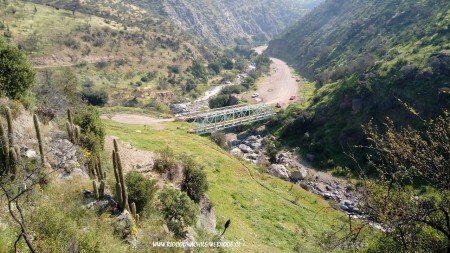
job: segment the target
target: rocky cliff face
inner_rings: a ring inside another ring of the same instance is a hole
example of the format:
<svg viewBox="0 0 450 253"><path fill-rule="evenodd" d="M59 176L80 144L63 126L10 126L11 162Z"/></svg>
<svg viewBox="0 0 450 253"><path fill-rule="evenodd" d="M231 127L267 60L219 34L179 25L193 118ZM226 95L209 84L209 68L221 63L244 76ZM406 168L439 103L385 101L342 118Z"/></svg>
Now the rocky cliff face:
<svg viewBox="0 0 450 253"><path fill-rule="evenodd" d="M204 38L213 44L228 45L237 43L256 42L265 42L289 26L293 24L323 0L319 0L254 0L245 1L231 0L218 0L214 1L198 0L161 0L164 9L158 13L168 16L185 29ZM132 1L137 5L151 7L151 6L140 1Z"/></svg>

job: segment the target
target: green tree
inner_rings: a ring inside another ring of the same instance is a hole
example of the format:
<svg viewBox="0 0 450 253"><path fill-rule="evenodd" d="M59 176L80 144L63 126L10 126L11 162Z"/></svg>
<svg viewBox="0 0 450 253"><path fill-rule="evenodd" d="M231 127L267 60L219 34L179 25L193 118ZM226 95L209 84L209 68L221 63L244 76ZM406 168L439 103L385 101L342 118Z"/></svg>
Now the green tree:
<svg viewBox="0 0 450 253"><path fill-rule="evenodd" d="M198 212L198 207L188 196L185 192L181 192L172 188L166 187L159 193L159 200L161 203L162 208L161 210L168 227L176 236L181 237L183 234L185 228L194 224L196 220Z"/></svg>
<svg viewBox="0 0 450 253"><path fill-rule="evenodd" d="M145 208L147 204L151 202L157 190L156 181L147 178L138 172L136 171L132 171L125 176L125 182L127 187L129 202L130 203L134 202L136 205L136 211L141 212Z"/></svg>
<svg viewBox="0 0 450 253"><path fill-rule="evenodd" d="M33 69L31 64L23 52L0 39L0 95L7 96L11 98L16 99L20 98L25 95L35 82L35 77L36 75Z"/></svg>
<svg viewBox="0 0 450 253"><path fill-rule="evenodd" d="M447 111L443 115L433 120L423 121L422 131L407 127L396 128L392 120L388 119L381 130L371 122L363 128L371 143L370 148L373 152L369 157L370 169L374 169L378 172L379 178L376 182L365 177L363 185L364 197L362 198L363 210L381 224L386 231L380 239L380 241L369 250L386 252L387 248L383 245L388 245L389 251L420 252L450 252L450 117ZM417 184L422 185L422 191L417 190Z"/></svg>
<svg viewBox="0 0 450 253"><path fill-rule="evenodd" d="M192 158L187 158L184 162L185 167L184 174L184 178L181 189L186 192L189 197L193 200L198 203L208 188L208 184L206 174L202 166L198 165Z"/></svg>

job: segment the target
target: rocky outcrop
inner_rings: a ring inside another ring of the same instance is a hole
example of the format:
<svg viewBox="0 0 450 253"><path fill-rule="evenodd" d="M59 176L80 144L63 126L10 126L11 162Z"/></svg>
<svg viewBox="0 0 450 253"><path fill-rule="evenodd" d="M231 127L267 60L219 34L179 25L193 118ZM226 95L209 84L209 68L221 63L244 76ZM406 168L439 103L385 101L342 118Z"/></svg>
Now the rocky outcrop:
<svg viewBox="0 0 450 253"><path fill-rule="evenodd" d="M198 226L202 228L206 231L211 234L215 234L216 232L216 222L215 209L213 204L206 194L200 201L199 203L200 209L200 214L197 225Z"/></svg>
<svg viewBox="0 0 450 253"><path fill-rule="evenodd" d="M275 177L277 177L285 180L289 180L289 172L284 165L276 164L272 164L269 170L268 171L269 174Z"/></svg>

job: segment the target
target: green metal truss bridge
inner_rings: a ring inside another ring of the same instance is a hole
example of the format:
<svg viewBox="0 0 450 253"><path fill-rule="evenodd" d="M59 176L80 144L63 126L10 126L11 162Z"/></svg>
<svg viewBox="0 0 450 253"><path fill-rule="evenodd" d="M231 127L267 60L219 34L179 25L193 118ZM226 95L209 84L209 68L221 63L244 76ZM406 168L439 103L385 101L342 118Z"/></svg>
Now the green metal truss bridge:
<svg viewBox="0 0 450 253"><path fill-rule="evenodd" d="M192 112L176 115L176 118L192 122L196 125L196 129L189 130L189 133L198 134L200 135L230 128L244 124L258 121L266 119L276 114L273 106L268 104L255 104L253 105L242 105L226 107L202 111Z"/></svg>

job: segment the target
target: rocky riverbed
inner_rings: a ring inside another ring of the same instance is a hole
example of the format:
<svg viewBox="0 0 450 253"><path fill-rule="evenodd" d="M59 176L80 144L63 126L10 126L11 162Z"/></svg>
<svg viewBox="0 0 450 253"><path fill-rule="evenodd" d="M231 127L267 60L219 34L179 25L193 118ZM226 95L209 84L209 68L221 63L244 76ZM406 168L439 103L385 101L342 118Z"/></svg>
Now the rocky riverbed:
<svg viewBox="0 0 450 253"><path fill-rule="evenodd" d="M349 214L361 214L360 210L358 207L359 197L352 184L347 180L333 176L329 173L315 170L308 164L315 157L312 155L308 155L306 160L299 157L297 154L298 149L283 151L277 153L276 162L270 163L266 153L266 146L276 139L272 136L264 136L245 132L237 135L228 133L227 138L231 154L236 157L241 158L256 165L266 168L266 172L271 175L296 184L309 191L321 196L325 199L335 202L343 211Z"/></svg>

